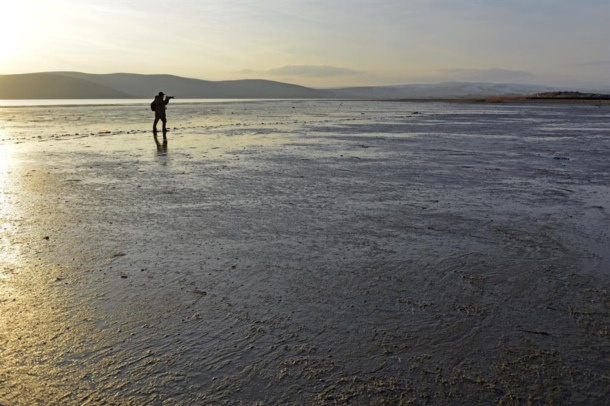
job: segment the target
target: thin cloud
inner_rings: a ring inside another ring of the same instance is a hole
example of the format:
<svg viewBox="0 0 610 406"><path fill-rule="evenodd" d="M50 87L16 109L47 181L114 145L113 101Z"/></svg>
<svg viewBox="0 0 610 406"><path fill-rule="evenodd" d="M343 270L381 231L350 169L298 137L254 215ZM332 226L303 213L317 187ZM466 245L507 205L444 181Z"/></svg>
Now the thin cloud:
<svg viewBox="0 0 610 406"><path fill-rule="evenodd" d="M270 75L283 76L295 76L313 78L333 77L342 76L351 76L360 74L364 72L346 68L323 65L288 65L283 67L268 69L263 72Z"/></svg>
<svg viewBox="0 0 610 406"><path fill-rule="evenodd" d="M574 66L595 67L610 67L610 60L597 60L595 61L591 61L581 62L570 64L570 66Z"/></svg>

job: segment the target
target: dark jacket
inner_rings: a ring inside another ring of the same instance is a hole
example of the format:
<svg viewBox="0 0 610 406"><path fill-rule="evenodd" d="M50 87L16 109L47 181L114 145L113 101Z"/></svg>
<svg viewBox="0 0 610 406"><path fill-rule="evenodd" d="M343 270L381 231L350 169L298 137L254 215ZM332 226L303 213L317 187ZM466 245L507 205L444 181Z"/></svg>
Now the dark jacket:
<svg viewBox="0 0 610 406"><path fill-rule="evenodd" d="M155 114L158 115L165 115L166 106L169 102L170 99L166 96L157 95L156 97L155 95Z"/></svg>

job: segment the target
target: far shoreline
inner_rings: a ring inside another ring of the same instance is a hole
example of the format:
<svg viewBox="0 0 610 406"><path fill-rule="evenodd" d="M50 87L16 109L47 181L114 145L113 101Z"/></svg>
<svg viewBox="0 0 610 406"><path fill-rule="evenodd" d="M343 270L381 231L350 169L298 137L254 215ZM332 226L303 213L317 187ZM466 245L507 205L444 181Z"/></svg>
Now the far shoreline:
<svg viewBox="0 0 610 406"><path fill-rule="evenodd" d="M543 104L590 104L594 105L601 104L610 104L610 98L601 99L589 98L546 98L526 96L495 96L491 97L453 98L440 98L418 99L385 99L382 101L397 102L434 102L457 103L480 103L491 104L514 103Z"/></svg>

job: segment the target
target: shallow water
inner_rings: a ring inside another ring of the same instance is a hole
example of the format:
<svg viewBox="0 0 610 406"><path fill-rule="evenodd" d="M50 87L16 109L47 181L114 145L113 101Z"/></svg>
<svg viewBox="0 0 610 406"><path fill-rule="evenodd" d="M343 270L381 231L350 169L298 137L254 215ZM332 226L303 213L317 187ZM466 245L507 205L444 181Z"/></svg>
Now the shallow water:
<svg viewBox="0 0 610 406"><path fill-rule="evenodd" d="M0 404L254 404L545 403L599 403L608 397L609 299L610 110L608 106L307 101L236 102L169 104L169 140L153 139L148 105L0 107L0 352Z"/></svg>

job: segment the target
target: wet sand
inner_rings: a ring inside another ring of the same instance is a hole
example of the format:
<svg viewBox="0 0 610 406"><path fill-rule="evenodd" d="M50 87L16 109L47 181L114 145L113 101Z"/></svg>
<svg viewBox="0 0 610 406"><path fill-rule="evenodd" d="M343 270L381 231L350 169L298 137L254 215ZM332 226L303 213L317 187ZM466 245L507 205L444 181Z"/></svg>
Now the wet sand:
<svg viewBox="0 0 610 406"><path fill-rule="evenodd" d="M80 116L85 123L58 121L56 110L0 110L0 119L8 122L0 152L0 404L130 404L135 405L248 404L604 404L610 396L610 236L610 110L607 106L418 104L412 103L271 102L176 106L168 112L171 130L167 144L147 131L150 117L110 105L105 116L81 110L60 110L66 118Z"/></svg>

